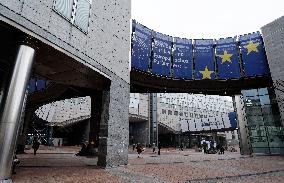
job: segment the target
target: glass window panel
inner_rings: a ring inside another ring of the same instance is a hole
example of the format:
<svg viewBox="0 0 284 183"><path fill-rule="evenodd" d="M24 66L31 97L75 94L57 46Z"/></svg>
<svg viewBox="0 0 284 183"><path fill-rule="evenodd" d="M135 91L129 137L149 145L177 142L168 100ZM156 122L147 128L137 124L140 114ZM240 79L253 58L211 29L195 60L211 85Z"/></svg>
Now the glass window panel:
<svg viewBox="0 0 284 183"><path fill-rule="evenodd" d="M262 109L262 114L265 115L272 114L272 110L270 105L266 105L261 107Z"/></svg>
<svg viewBox="0 0 284 183"><path fill-rule="evenodd" d="M257 106L262 105L260 103L260 99L256 96L254 97L250 97L245 99L245 106L248 107L253 106Z"/></svg>
<svg viewBox="0 0 284 183"><path fill-rule="evenodd" d="M245 109L246 113L246 115L249 116L258 115L262 115L262 112L261 107L257 106L253 106L249 107L246 107L246 111Z"/></svg>
<svg viewBox="0 0 284 183"><path fill-rule="evenodd" d="M260 101L261 105L269 105L270 103L270 99L268 95L263 95L265 96L259 96Z"/></svg>
<svg viewBox="0 0 284 183"><path fill-rule="evenodd" d="M174 115L178 116L178 111L174 111Z"/></svg>
<svg viewBox="0 0 284 183"><path fill-rule="evenodd" d="M261 88L259 89L258 90L258 94L261 95L268 95L268 89L266 88Z"/></svg>
<svg viewBox="0 0 284 183"><path fill-rule="evenodd" d="M184 112L184 114L187 118L188 116L188 112Z"/></svg>
<svg viewBox="0 0 284 183"><path fill-rule="evenodd" d="M54 7L55 10L63 16L69 20L71 20L72 12L73 4L74 0L55 0Z"/></svg>
<svg viewBox="0 0 284 183"><path fill-rule="evenodd" d="M78 0L76 11L75 20L75 25L76 25L80 28L85 32L87 32L88 31L89 21L90 12L91 6L90 2L87 0Z"/></svg>
<svg viewBox="0 0 284 183"><path fill-rule="evenodd" d="M269 126L275 125L274 124L274 116L272 115L263 115L264 125Z"/></svg>
<svg viewBox="0 0 284 183"><path fill-rule="evenodd" d="M253 89L251 90L244 90L241 92L244 97L255 96L258 94L257 89Z"/></svg>
<svg viewBox="0 0 284 183"><path fill-rule="evenodd" d="M263 124L263 120L262 116L247 116L247 120L248 126L259 125L263 125L264 123Z"/></svg>
<svg viewBox="0 0 284 183"><path fill-rule="evenodd" d="M252 147L253 153L268 154L270 153L270 151L268 147L263 148L259 147Z"/></svg>

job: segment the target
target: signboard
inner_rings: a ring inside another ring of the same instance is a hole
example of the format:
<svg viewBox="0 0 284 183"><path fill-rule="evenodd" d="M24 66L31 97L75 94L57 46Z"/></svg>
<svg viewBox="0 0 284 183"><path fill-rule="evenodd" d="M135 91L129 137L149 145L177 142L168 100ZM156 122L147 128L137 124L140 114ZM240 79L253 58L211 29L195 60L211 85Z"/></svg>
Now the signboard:
<svg viewBox="0 0 284 183"><path fill-rule="evenodd" d="M269 70L268 63L265 52L263 41L261 36L259 32L258 32L250 34L241 36L240 37L240 41L242 60L243 64L244 74L245 76L250 77L265 75L269 74Z"/></svg>
<svg viewBox="0 0 284 183"><path fill-rule="evenodd" d="M215 79L215 70L214 57L213 40L211 39L199 39L195 40L195 46L194 44L195 50L195 63L194 61L195 69L195 79L199 80L204 79Z"/></svg>
<svg viewBox="0 0 284 183"><path fill-rule="evenodd" d="M151 53L152 37L152 31L146 27L138 23L133 22L133 28L135 31L134 33L133 31L132 42L131 60L132 68L133 68L147 72Z"/></svg>
<svg viewBox="0 0 284 183"><path fill-rule="evenodd" d="M218 76L219 79L225 79L240 78L240 67L238 54L238 50L237 43L235 38L225 38L227 39L223 39L217 40L216 48L216 52Z"/></svg>
<svg viewBox="0 0 284 183"><path fill-rule="evenodd" d="M173 51L173 76L174 78L187 79L192 79L192 76L193 72L192 73L193 62L192 64L193 57L192 40L190 39L185 39L175 38L173 46L174 50Z"/></svg>
<svg viewBox="0 0 284 183"><path fill-rule="evenodd" d="M171 74L171 58L172 46L172 42L173 38L169 36L161 34L162 33L156 33L154 37L153 51L152 66L152 73L155 74L163 76L170 76Z"/></svg>

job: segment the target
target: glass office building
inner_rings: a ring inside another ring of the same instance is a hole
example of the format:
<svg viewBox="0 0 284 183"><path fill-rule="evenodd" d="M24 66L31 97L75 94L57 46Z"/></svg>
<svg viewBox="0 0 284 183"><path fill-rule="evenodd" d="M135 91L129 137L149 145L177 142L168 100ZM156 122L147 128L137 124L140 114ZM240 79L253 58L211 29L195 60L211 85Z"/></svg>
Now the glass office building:
<svg viewBox="0 0 284 183"><path fill-rule="evenodd" d="M262 88L258 89L246 90L241 91L244 98L245 109L247 124L246 128L248 129L249 139L251 144L251 148L253 153L273 154L284 154L284 130L281 124L280 115L279 110L274 91L272 88Z"/></svg>

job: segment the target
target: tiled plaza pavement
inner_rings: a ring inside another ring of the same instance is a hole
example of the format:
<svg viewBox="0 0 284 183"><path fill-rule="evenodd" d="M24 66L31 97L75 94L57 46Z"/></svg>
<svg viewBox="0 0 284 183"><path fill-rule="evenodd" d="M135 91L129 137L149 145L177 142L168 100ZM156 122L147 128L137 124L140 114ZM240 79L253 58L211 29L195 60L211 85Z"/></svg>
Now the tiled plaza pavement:
<svg viewBox="0 0 284 183"><path fill-rule="evenodd" d="M201 153L190 150L181 151L173 149L163 149L160 157L149 149L143 152L142 157L138 158L136 153L129 149L129 165L111 169L104 170L92 165L96 164L97 158L92 158L78 157L73 155L80 149L72 147L63 147L65 148L39 150L39 154L34 157L29 150L28 154L20 155L21 165L17 170L17 174L13 176L13 180L17 183L58 182L126 182L197 182L243 182L256 183L260 182L277 183L284 183L284 156L258 156L252 157L239 155L239 153L235 153L225 152L225 155L211 154L205 155Z"/></svg>

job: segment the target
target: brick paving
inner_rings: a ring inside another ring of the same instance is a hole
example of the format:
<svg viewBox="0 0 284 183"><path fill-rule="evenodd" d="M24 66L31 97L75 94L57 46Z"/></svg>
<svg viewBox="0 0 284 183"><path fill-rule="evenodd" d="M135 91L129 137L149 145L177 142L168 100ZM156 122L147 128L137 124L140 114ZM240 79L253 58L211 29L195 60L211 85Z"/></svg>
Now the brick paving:
<svg viewBox="0 0 284 183"><path fill-rule="evenodd" d="M110 169L101 169L96 166L97 158L76 157L74 154L79 151L79 147L70 147L54 148L50 149L41 147L36 156L33 156L32 151L25 151L28 153L18 156L21 161L21 166L17 168L17 174L12 177L14 182L19 183L24 183L65 182L118 182L186 182L203 183L208 182L212 183L223 182L255 183L262 182L276 183L284 182L284 156L243 156L238 153L225 152L225 155L211 154L204 154L190 150L181 151L174 149L162 149L160 156L151 152L151 149L147 149L143 152L141 157L137 159L137 154L130 149L129 152L129 165Z"/></svg>

